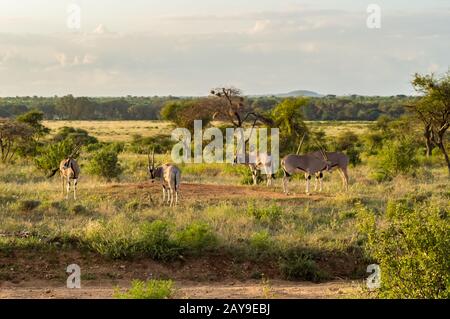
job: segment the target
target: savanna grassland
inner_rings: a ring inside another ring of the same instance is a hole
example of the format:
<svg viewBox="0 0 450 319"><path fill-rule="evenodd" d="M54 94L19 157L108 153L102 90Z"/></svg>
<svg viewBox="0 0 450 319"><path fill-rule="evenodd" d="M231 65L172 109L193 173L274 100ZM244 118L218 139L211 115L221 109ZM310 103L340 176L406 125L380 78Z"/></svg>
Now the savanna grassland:
<svg viewBox="0 0 450 319"><path fill-rule="evenodd" d="M293 192L290 196L283 195L280 174L272 187L242 185L242 173L248 168L226 164L185 164L180 166L182 173L181 198L178 206L171 208L161 202L162 192L159 184L149 182L147 176L147 155L128 151L127 145L135 135L150 136L170 132L170 123L159 121L47 121L43 123L54 131L63 126L82 128L102 142L125 142L125 149L118 155L122 172L119 177L110 181L88 174L85 169L90 155L82 152L79 160L81 168L77 200L65 200L61 192L61 182L57 176L50 180L28 160L18 159L12 164L0 164L0 296L112 297L114 287L128 287L133 279L156 279L173 280L175 286L174 295L180 297L368 297L375 296L365 288L366 267L375 261L363 248L368 238L361 233L361 217L369 212L374 216L382 216L391 204L400 202L448 209L450 193L446 168L436 159L422 160L414 174L400 174L389 180L378 180L371 177L373 170L370 156L362 155L361 163L349 168L350 181L348 192L343 191L338 173L325 173L323 193L315 192L310 196L304 195L304 180L299 177L292 180L289 187ZM361 136L370 128L370 122L310 122L312 130L324 130L330 138L346 130ZM83 291L65 291L67 265L73 263L80 265ZM156 161L163 162L169 160L169 154L157 154Z"/></svg>

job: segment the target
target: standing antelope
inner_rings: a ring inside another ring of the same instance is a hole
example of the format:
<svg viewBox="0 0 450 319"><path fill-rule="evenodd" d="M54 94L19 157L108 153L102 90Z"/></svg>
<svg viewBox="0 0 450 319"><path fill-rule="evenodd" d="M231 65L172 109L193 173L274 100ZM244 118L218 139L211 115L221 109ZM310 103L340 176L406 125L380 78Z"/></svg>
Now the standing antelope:
<svg viewBox="0 0 450 319"><path fill-rule="evenodd" d="M163 202L165 202L166 192L167 190L167 202L171 206L178 204L178 195L180 183L181 176L181 172L179 168L174 165L170 164L158 165L155 166L154 157L154 149L152 152L151 160L150 158L150 154L148 154L148 172L150 176L152 183L157 179L161 181L162 186L163 190ZM174 201L174 192L175 194L175 204Z"/></svg>
<svg viewBox="0 0 450 319"><path fill-rule="evenodd" d="M66 199L69 199L70 185L70 181L73 180L74 198L76 201L76 192L80 171L79 165L77 164L76 160L70 156L60 162L59 168L54 169L48 177L54 176L59 169L62 182L62 192L64 197L65 189L65 183L67 191L66 194Z"/></svg>
<svg viewBox="0 0 450 319"><path fill-rule="evenodd" d="M311 153L303 155L298 155L290 154L286 156L282 159L281 164L284 172L283 183L283 189L285 194L288 194L287 186L288 180L290 176L296 173L304 173L306 181L306 193L309 194L310 180L312 175L321 174L325 170L330 170L331 166L331 163L324 152L320 151L319 155L316 153Z"/></svg>
<svg viewBox="0 0 450 319"><path fill-rule="evenodd" d="M257 186L258 173L263 170L267 180L267 186L272 186L272 180L274 176L272 165L272 157L266 153L255 154L251 154L255 156L255 162L250 164L250 157L247 153L245 156L245 160L244 164L248 165L250 169L252 174L253 184ZM234 164L238 164L238 156L236 155L234 159Z"/></svg>
<svg viewBox="0 0 450 319"><path fill-rule="evenodd" d="M329 171L337 169L341 177L344 189L348 191L348 175L347 168L349 163L349 159L347 155L341 152L325 152L325 156L326 156L330 163L330 167ZM322 188L322 179L323 175L321 170L320 172L316 173L316 180L315 189L317 186L317 181L319 178L320 184L320 191ZM317 156L321 155L320 151L311 153Z"/></svg>

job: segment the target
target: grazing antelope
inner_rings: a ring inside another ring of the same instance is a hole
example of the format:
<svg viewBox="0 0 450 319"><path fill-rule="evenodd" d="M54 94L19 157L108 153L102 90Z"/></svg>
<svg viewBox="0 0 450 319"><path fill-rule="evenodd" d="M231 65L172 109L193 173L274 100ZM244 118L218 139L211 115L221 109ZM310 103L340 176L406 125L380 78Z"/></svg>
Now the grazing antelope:
<svg viewBox="0 0 450 319"><path fill-rule="evenodd" d="M152 183L157 179L161 181L162 186L163 190L163 202L165 202L166 192L167 190L167 203L171 206L178 204L178 195L180 183L181 176L181 172L179 168L174 165L170 164L158 165L155 166L154 157L154 149L152 152L151 160L150 158L150 154L148 154L148 172L150 176ZM175 195L175 204L174 201L174 193Z"/></svg>
<svg viewBox="0 0 450 319"><path fill-rule="evenodd" d="M59 169L62 182L62 192L64 197L65 189L65 183L67 191L66 194L66 199L69 199L70 185L70 181L73 181L74 198L76 201L76 191L79 177L80 173L80 169L75 159L70 156L60 162L59 168L52 170L50 177L54 176Z"/></svg>
<svg viewBox="0 0 450 319"><path fill-rule="evenodd" d="M333 171L333 170L337 169L342 179L343 186L345 190L348 190L348 175L347 168L349 163L349 159L347 155L341 152L325 152L325 154L330 163L330 167L329 171ZM319 178L320 184L320 191L322 188L322 179L323 175L321 170L321 172L316 173L316 179L315 190L317 186L317 181ZM321 152L317 151L312 153L316 156L321 156Z"/></svg>
<svg viewBox="0 0 450 319"><path fill-rule="evenodd" d="M244 164L248 165L250 169L252 174L253 184L257 186L258 173L263 170L267 180L267 186L272 186L272 180L274 176L272 165L272 157L266 153L255 154L253 153L251 154L255 156L255 162L250 164L250 158L249 154L246 154ZM234 164L238 164L237 154L234 159Z"/></svg>
<svg viewBox="0 0 450 319"><path fill-rule="evenodd" d="M325 170L329 171L331 167L331 163L324 152L322 150L319 154L315 153L311 153L303 155L298 155L290 154L286 156L282 159L281 164L284 172L283 183L283 189L285 194L288 194L287 186L288 180L290 176L296 173L304 173L306 181L306 193L309 194L310 180L312 175L321 174Z"/></svg>

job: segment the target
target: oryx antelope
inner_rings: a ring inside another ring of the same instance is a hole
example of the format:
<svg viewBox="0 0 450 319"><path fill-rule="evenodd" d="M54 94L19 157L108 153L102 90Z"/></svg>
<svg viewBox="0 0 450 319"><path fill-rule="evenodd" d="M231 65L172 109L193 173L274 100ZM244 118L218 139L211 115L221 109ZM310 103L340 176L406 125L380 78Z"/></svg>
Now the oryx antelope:
<svg viewBox="0 0 450 319"><path fill-rule="evenodd" d="M330 164L329 171L337 169L341 177L344 189L348 191L348 175L347 168L349 163L349 159L347 155L341 152L326 152L324 153ZM320 184L320 191L322 188L322 179L323 175L321 170L320 172L316 173L316 180L315 189L317 186L317 181L319 178ZM318 157L322 156L320 151L311 153Z"/></svg>
<svg viewBox="0 0 450 319"><path fill-rule="evenodd" d="M178 204L178 195L180 183L181 176L181 172L179 168L174 165L170 164L158 165L155 166L154 157L154 151L152 151L152 155L148 154L148 171L151 181L153 182L157 180L161 181L163 192L163 202L165 202L167 191L167 203L171 206ZM174 193L175 195L175 204L174 201Z"/></svg>
<svg viewBox="0 0 450 319"><path fill-rule="evenodd" d="M70 187L70 181L73 180L73 193L75 201L76 199L76 191L79 177L80 173L80 169L77 161L70 156L60 162L59 168L54 169L49 177L54 176L59 169L62 182L62 192L64 197L65 189L66 184L66 199L70 198L69 197Z"/></svg>
<svg viewBox="0 0 450 319"><path fill-rule="evenodd" d="M283 190L286 195L288 193L287 184L290 176L296 173L304 173L306 181L306 193L309 194L310 182L312 175L320 174L317 176L321 176L323 171L331 169L331 162L327 158L325 153L321 151L317 155L317 152L303 155L298 155L290 154L286 156L282 159L281 164L284 172L283 183Z"/></svg>
<svg viewBox="0 0 450 319"><path fill-rule="evenodd" d="M272 186L272 179L274 178L274 174L272 166L272 157L266 153L254 154L256 153L251 153L255 159L254 163L250 163L250 155L248 154L245 155L245 162L241 164L248 165L251 171L254 186L257 184L258 174L262 170L266 176L267 182L267 186ZM238 164L238 158L236 155L234 159L234 164Z"/></svg>

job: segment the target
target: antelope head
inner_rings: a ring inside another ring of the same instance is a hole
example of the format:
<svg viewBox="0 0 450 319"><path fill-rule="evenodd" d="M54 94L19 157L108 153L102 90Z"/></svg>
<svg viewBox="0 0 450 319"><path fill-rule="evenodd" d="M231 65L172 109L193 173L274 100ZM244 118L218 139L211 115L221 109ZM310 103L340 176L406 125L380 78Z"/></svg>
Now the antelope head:
<svg viewBox="0 0 450 319"><path fill-rule="evenodd" d="M320 151L324 161L326 165L326 170L329 171L331 170L332 166L332 164L323 148L321 147L320 146Z"/></svg>
<svg viewBox="0 0 450 319"><path fill-rule="evenodd" d="M154 158L154 149L153 147L151 154L150 156L150 153L147 153L148 161L148 173L151 181L154 182L154 181L156 177L155 175L156 171L155 163Z"/></svg>

